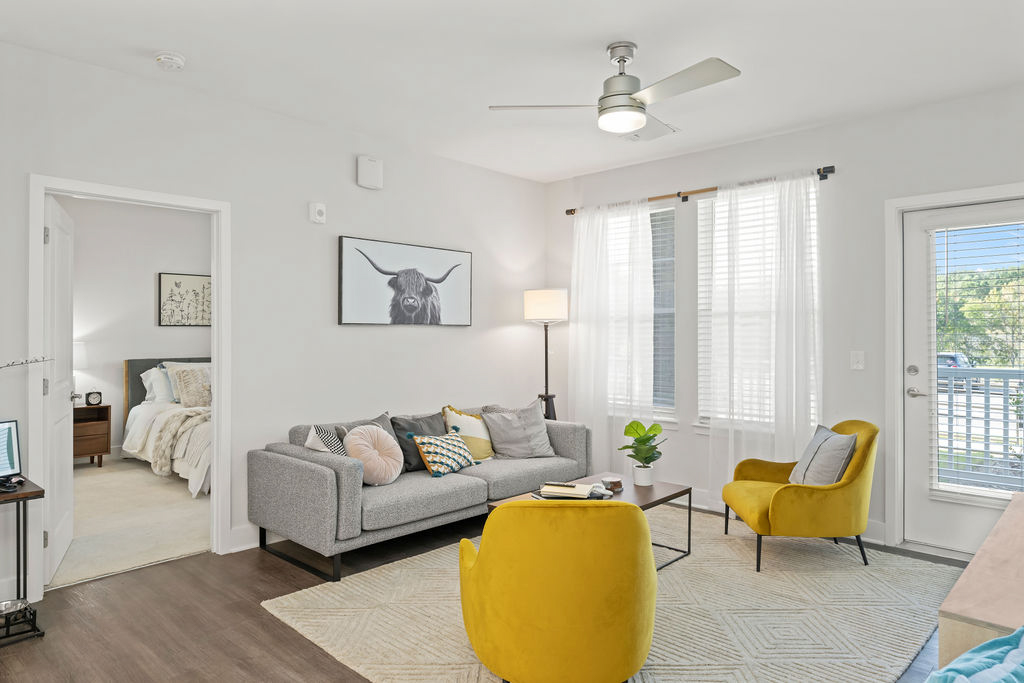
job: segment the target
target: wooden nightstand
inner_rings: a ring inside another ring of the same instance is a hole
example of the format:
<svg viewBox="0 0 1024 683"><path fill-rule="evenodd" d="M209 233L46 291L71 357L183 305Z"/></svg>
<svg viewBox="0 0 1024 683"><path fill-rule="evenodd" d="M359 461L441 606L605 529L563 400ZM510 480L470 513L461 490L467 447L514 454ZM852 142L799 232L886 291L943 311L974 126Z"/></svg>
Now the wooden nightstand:
<svg viewBox="0 0 1024 683"><path fill-rule="evenodd" d="M111 431L111 405L87 406L74 406L74 435L73 458L90 457L90 463L98 461L98 467L102 467L103 456L110 453Z"/></svg>

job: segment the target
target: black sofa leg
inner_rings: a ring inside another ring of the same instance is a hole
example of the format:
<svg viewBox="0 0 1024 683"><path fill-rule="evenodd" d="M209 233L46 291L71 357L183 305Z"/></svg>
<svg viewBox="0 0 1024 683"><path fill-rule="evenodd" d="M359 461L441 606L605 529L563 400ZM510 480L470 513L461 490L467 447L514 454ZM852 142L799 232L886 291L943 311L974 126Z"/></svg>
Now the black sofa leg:
<svg viewBox="0 0 1024 683"><path fill-rule="evenodd" d="M266 552L290 563L326 581L338 581L341 577L341 554L336 554L331 557L332 561L332 573L328 574L310 565L275 548L268 546L267 541L267 531L264 527L259 527L259 547Z"/></svg>
<svg viewBox="0 0 1024 683"><path fill-rule="evenodd" d="M757 536L756 557L756 571L760 572L761 565L762 543L762 535L758 534Z"/></svg>
<svg viewBox="0 0 1024 683"><path fill-rule="evenodd" d="M725 535L728 535L729 521L729 516L730 510L728 504L725 507Z"/></svg>
<svg viewBox="0 0 1024 683"><path fill-rule="evenodd" d="M837 537L833 537L834 544L838 544L838 539Z"/></svg>
<svg viewBox="0 0 1024 683"><path fill-rule="evenodd" d="M868 565L868 561L866 557L866 553L860 535L856 535L856 539L862 558L864 565L866 566Z"/></svg>

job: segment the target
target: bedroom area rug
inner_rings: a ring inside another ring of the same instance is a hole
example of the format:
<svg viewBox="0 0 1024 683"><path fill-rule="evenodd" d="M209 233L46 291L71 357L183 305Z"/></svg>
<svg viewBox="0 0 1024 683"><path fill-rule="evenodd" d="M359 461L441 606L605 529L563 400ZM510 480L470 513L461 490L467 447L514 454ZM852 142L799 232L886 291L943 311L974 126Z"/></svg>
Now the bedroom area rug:
<svg viewBox="0 0 1024 683"><path fill-rule="evenodd" d="M740 520L730 524L730 536L723 536L721 516L693 513L693 554L660 571L653 645L644 668L630 681L765 681L828 680L873 683L898 679L936 627L938 607L962 571L958 568L868 549L869 566L863 566L856 546L817 539L765 538L761 573L754 572L755 536ZM459 683L500 681L477 660L464 630L460 606L457 543L262 603L264 608L347 666L374 682L422 681ZM686 509L663 505L647 512L654 541L686 547Z"/></svg>
<svg viewBox="0 0 1024 683"><path fill-rule="evenodd" d="M187 481L175 475L164 477L154 475L148 462L116 455L105 456L103 468L84 462L76 463L74 471L74 538L52 581L46 588L50 589L208 550L210 546L210 518L209 495L200 495L194 500L189 492Z"/></svg>

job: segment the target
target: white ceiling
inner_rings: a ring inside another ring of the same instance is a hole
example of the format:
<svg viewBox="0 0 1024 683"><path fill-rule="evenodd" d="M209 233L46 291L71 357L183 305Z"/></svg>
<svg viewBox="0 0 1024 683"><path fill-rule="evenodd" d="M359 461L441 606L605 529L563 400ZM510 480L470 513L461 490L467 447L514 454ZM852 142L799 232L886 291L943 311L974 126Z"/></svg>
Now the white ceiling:
<svg viewBox="0 0 1024 683"><path fill-rule="evenodd" d="M549 181L858 116L1024 82L1024 50L1020 49L1024 4L1018 0L862 0L842 3L817 0L633 0L517 0L384 0L358 3L345 0L185 0L143 3L136 0L1 0L0 40L131 73L224 95L304 119L385 135L436 154L522 177ZM640 45L631 69L645 85L709 56L718 56L743 71L737 78L651 106L651 112L682 131L647 143L629 143L597 129L593 111L488 112L487 104L596 103L603 79L613 72L603 48L614 40L632 40ZM151 58L160 49L180 50L189 59L185 73L162 73Z"/></svg>

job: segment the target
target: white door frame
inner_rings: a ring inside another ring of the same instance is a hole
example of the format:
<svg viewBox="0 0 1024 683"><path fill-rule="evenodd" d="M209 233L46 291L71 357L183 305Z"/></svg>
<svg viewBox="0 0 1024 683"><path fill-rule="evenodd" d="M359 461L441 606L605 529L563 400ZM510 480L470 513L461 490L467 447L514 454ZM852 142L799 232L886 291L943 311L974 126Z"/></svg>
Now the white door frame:
<svg viewBox="0 0 1024 683"><path fill-rule="evenodd" d="M218 554L232 552L231 533L231 312L230 203L224 202L34 174L29 175L28 356L43 355L45 348L43 310L44 280L44 201L47 194L76 196L206 213L211 216L211 274L213 283L211 339L213 383L213 427L211 467L211 549ZM43 433L43 398L40 391L44 370L41 365L31 366L28 387L28 427L29 447L25 461L26 475L31 479L35 472L45 472L42 461L46 453L35 445L46 442ZM37 596L41 595L42 563L29 579L29 586L38 589ZM42 557L42 546L30 548L29 556Z"/></svg>
<svg viewBox="0 0 1024 683"><path fill-rule="evenodd" d="M885 545L898 545L904 542L904 445L905 429L903 407L903 295L903 214L908 212L1024 198L1024 182L892 199L885 201L886 337L885 385L887 426L884 430L885 461Z"/></svg>

